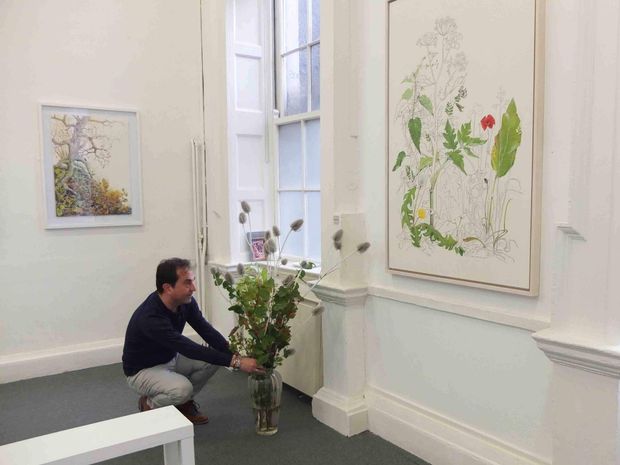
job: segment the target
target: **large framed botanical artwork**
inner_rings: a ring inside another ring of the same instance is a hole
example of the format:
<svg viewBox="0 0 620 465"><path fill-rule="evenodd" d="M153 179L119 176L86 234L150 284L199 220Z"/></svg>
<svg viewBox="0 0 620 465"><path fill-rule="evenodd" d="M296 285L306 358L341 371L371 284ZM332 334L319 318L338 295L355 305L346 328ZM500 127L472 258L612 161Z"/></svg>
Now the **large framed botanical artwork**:
<svg viewBox="0 0 620 465"><path fill-rule="evenodd" d="M542 145L542 88L543 0L479 0L472 2L457 0L392 0L387 2L388 59L387 72L388 269L394 273L526 295L537 295L539 282L541 149Z"/></svg>
<svg viewBox="0 0 620 465"><path fill-rule="evenodd" d="M86 227L142 225L142 212L138 118L137 111L51 104L41 104L41 116L46 229Z"/></svg>

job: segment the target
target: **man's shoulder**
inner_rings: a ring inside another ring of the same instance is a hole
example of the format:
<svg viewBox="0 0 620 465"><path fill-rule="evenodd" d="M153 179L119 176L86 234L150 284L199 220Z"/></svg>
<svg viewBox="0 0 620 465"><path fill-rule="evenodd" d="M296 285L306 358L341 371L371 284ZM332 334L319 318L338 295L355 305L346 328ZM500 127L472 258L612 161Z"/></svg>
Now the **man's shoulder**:
<svg viewBox="0 0 620 465"><path fill-rule="evenodd" d="M134 312L134 315L143 315L157 312L160 310L161 302L156 292L153 292L146 297L144 301L140 304Z"/></svg>

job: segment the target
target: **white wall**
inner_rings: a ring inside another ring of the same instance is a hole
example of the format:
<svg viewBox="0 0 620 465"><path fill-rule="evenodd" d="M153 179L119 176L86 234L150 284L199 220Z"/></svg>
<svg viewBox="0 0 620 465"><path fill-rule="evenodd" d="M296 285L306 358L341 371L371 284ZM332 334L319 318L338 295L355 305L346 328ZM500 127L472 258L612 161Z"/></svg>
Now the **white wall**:
<svg viewBox="0 0 620 465"><path fill-rule="evenodd" d="M154 287L154 271L159 259L170 256L194 257L191 173L191 138L202 137L200 1L169 2L162 0L123 1L59 0L3 0L0 4L0 152L0 289L0 363L14 365L33 356L25 354L36 350L48 354L87 347L106 347L107 353L100 362L118 362L123 334L130 314ZM129 107L137 109L140 117L144 225L139 227L45 230L43 222L41 161L38 107L40 101L68 104ZM89 363L83 359L76 366Z"/></svg>

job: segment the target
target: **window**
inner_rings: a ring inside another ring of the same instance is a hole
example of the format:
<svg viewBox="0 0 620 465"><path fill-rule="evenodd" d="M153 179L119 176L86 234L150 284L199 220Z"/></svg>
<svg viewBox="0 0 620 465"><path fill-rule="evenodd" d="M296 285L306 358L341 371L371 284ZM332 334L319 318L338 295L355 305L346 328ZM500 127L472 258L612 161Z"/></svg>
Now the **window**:
<svg viewBox="0 0 620 465"><path fill-rule="evenodd" d="M304 218L303 232L290 236L286 245L285 254L294 257L306 257L315 262L320 262L321 225L320 220L320 66L320 0L275 0L275 51L275 90L276 116L273 120L277 137L276 195L278 223L284 228L297 218Z"/></svg>

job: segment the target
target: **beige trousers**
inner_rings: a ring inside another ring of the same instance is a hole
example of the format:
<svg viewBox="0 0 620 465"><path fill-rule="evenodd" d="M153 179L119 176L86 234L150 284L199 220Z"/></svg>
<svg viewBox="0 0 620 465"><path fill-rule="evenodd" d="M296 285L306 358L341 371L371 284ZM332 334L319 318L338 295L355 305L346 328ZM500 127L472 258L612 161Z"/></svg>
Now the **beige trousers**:
<svg viewBox="0 0 620 465"><path fill-rule="evenodd" d="M202 361L190 359L178 353L174 358L167 363L144 369L134 375L127 378L128 385L140 394L146 396L150 406L154 408L170 405L180 405L192 399L215 373L219 367Z"/></svg>

